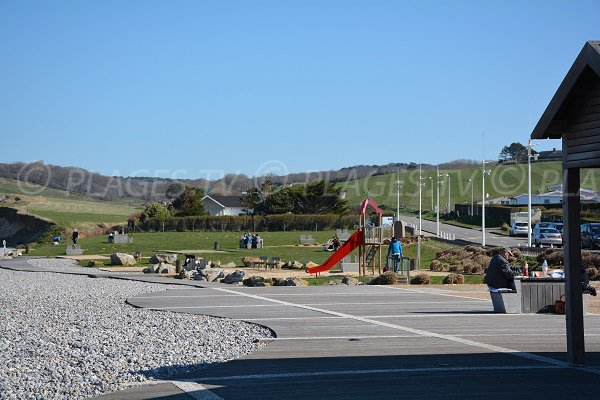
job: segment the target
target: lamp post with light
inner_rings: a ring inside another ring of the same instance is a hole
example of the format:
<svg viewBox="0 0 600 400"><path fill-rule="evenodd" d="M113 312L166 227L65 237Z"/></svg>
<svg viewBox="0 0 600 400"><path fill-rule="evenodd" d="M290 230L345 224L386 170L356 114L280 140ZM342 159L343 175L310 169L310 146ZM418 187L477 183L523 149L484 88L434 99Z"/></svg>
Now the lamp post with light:
<svg viewBox="0 0 600 400"><path fill-rule="evenodd" d="M539 154L532 155L532 147L533 145L530 139L528 142L528 156L527 154L528 162L528 247L532 247L532 200L531 185L531 158L533 157L535 161L537 161Z"/></svg>
<svg viewBox="0 0 600 400"><path fill-rule="evenodd" d="M473 179L468 179L468 183L469 181L471 184L471 195L472 193L471 200L470 214L471 218L474 214L474 209L473 211L474 204L473 206L474 200L474 194L473 188L474 190L474 184Z"/></svg>
<svg viewBox="0 0 600 400"><path fill-rule="evenodd" d="M485 203L486 199L485 184L485 174L489 175L491 174L491 170L486 170L485 167L486 161L482 159L482 246L486 246L485 226Z"/></svg>

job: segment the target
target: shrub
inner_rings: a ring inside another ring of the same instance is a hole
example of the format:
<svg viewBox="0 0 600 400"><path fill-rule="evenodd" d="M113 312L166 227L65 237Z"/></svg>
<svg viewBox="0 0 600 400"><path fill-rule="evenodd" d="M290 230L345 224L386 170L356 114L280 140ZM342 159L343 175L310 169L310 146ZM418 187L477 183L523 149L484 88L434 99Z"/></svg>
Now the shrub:
<svg viewBox="0 0 600 400"><path fill-rule="evenodd" d="M429 275L422 273L421 273L412 278L410 282L411 284L420 285L427 285L431 282L430 281Z"/></svg>
<svg viewBox="0 0 600 400"><path fill-rule="evenodd" d="M509 225L508 224L504 222L501 226L501 230L504 232L508 232L510 229Z"/></svg>
<svg viewBox="0 0 600 400"><path fill-rule="evenodd" d="M431 262L430 266L430 270L436 272L441 272L442 270L442 264L439 260L435 259Z"/></svg>
<svg viewBox="0 0 600 400"><path fill-rule="evenodd" d="M594 281L598 280L599 277L600 279L600 274L598 269L594 267L588 267L586 270L587 273L590 281Z"/></svg>
<svg viewBox="0 0 600 400"><path fill-rule="evenodd" d="M463 275L455 274L449 274L444 278L443 283L444 284L463 284L464 282L464 277Z"/></svg>
<svg viewBox="0 0 600 400"><path fill-rule="evenodd" d="M483 254L487 251L481 247L477 246L469 245L465 247L465 251L466 251L470 253L478 255L481 254Z"/></svg>
<svg viewBox="0 0 600 400"><path fill-rule="evenodd" d="M471 273L474 274L483 274L484 270L485 269L480 266L473 266L471 270Z"/></svg>
<svg viewBox="0 0 600 400"><path fill-rule="evenodd" d="M451 265L450 267L449 265L448 271L451 272L455 273L459 272L459 266L457 265ZM462 268L461 269L462 271Z"/></svg>
<svg viewBox="0 0 600 400"><path fill-rule="evenodd" d="M483 269L486 269L490 263L491 257L484 255L478 255L473 258L473 264L477 266L479 266Z"/></svg>
<svg viewBox="0 0 600 400"><path fill-rule="evenodd" d="M398 279L396 273L392 272L393 271L388 271L375 278L370 281L369 284L374 285L392 285L398 283Z"/></svg>

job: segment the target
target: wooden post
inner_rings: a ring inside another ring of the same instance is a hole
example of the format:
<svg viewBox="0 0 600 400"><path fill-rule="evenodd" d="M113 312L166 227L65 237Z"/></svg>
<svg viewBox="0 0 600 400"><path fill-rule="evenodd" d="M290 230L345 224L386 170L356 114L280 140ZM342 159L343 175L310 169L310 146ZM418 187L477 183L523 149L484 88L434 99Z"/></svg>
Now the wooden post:
<svg viewBox="0 0 600 400"><path fill-rule="evenodd" d="M382 261L382 247L380 243L379 247L379 251L378 249L379 255L379 262L378 269L380 276L382 273L382 267L381 269Z"/></svg>
<svg viewBox="0 0 600 400"><path fill-rule="evenodd" d="M563 158L563 219L564 223L563 230L565 280L566 304L567 357L570 364L575 365L583 365L585 360L584 327L582 296L582 265L580 237L580 168L567 168L567 162ZM563 149L568 149L566 137L563 136Z"/></svg>

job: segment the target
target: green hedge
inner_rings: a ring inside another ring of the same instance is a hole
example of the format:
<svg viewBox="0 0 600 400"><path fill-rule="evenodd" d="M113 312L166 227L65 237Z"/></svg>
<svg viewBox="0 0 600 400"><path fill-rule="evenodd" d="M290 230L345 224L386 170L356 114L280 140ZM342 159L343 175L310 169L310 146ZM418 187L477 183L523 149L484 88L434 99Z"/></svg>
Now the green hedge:
<svg viewBox="0 0 600 400"><path fill-rule="evenodd" d="M308 215L282 214L281 215L251 216L209 216L187 217L172 217L165 220L151 218L135 222L135 229L146 231L177 231L181 232L188 231L299 231L315 230L353 229L357 226L358 220L356 216L341 216L333 214L319 215ZM134 223L130 221L130 228L134 228Z"/></svg>

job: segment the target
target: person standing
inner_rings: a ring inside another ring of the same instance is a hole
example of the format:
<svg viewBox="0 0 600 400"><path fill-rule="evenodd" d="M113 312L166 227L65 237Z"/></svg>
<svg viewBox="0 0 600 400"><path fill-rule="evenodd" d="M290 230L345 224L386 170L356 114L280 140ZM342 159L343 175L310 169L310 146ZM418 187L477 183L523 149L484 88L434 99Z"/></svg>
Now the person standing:
<svg viewBox="0 0 600 400"><path fill-rule="evenodd" d="M484 278L484 282L491 289L509 288L513 290L516 290L514 279L518 272L518 271L511 266L508 260L510 256L514 256L510 248L504 247L491 259Z"/></svg>
<svg viewBox="0 0 600 400"><path fill-rule="evenodd" d="M400 259L402 256L403 249L401 244L396 237L392 237L390 244L389 242L387 257L392 256L393 264L393 269L396 274L398 271Z"/></svg>
<svg viewBox="0 0 600 400"><path fill-rule="evenodd" d="M73 245L75 245L77 244L78 236L79 238L79 234L77 230L78 229L74 229L73 234L72 232L72 237Z"/></svg>

